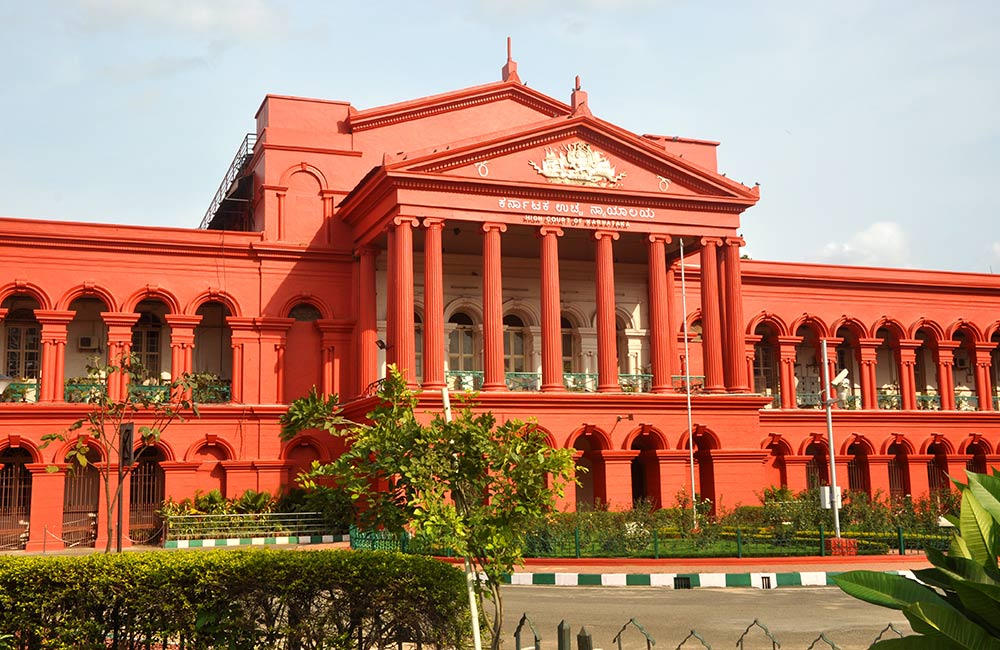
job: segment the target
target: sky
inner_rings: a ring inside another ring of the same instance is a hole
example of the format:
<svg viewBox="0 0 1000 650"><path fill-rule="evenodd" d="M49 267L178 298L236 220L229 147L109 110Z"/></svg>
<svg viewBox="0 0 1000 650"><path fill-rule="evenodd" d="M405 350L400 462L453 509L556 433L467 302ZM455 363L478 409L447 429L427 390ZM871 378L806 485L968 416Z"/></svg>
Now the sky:
<svg viewBox="0 0 1000 650"><path fill-rule="evenodd" d="M652 133L721 141L718 166L730 179L761 186L761 201L743 215L742 232L752 259L1000 273L1000 233L994 188L1000 171L1000 3L989 1L702 2L675 0L490 0L441 1L237 0L11 0L0 4L0 216L197 228L244 135L254 129L254 114L266 93L345 100L362 109L499 80L509 35L522 81L566 103L578 74L594 115L639 134Z"/></svg>

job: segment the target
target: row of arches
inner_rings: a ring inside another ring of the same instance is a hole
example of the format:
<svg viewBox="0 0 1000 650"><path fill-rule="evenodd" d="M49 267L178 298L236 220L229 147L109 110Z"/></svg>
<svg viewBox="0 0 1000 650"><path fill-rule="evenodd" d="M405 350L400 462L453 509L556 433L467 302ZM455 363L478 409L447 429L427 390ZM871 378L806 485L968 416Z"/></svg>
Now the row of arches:
<svg viewBox="0 0 1000 650"><path fill-rule="evenodd" d="M72 300L64 311L52 312L32 293L13 293L0 300L0 334L4 355L2 370L13 382L0 399L4 401L86 401L91 394L93 378L88 376L88 366L118 363L119 354L126 348L136 356L144 369L144 375L131 377L132 383L153 391L184 372L205 373L214 377L214 384L198 401L225 402L230 400L234 366L233 319L239 317L231 301L213 298L201 302L192 314L176 313L174 302L159 294L146 296L133 305L130 312L117 312L113 303L106 302L101 292L92 292ZM300 298L289 307L286 315L289 321L284 342L288 362L301 371L284 375L283 394L292 398L306 393L313 384L319 384L321 335L316 326L325 316L313 300ZM113 328L122 323L128 323L125 335L116 332L117 348L110 336ZM48 391L42 380L45 373L50 373ZM53 345L61 338L64 344L61 352Z"/></svg>
<svg viewBox="0 0 1000 650"><path fill-rule="evenodd" d="M39 450L26 441L18 439L16 444L0 448L0 550L23 549L31 533L33 489L46 489L35 484L50 476L41 460ZM159 443L138 450L133 468L127 480L127 512L126 529L132 544L155 544L162 540L163 523L159 514L169 489L169 473L164 467L176 467L173 451L168 444ZM98 535L98 526L103 516L101 480L97 467L103 462L102 450L91 442L87 467L63 472L62 513L59 539L68 547L93 547ZM233 445L220 436L206 435L188 449L184 456L187 471L193 471L195 475L184 478L185 484L193 483L203 492L217 490L224 496L238 496L235 492L246 488L242 484L230 494L226 462L238 458ZM280 455L284 467L280 485L291 485L297 475L309 468L314 461L329 461L333 452L329 446L310 436L303 436L285 445Z"/></svg>
<svg viewBox="0 0 1000 650"><path fill-rule="evenodd" d="M823 361L820 342L827 341L831 377L841 371L849 373L839 395L842 408L900 410L996 410L1000 397L1000 334L995 325L983 329L961 320L946 329L929 320L921 320L907 328L890 319L882 319L869 328L851 319L843 319L831 329L817 319L804 318L791 331L777 316L765 315L757 319L752 331L753 351L752 375L755 392L771 396L776 408L819 408L821 403Z"/></svg>

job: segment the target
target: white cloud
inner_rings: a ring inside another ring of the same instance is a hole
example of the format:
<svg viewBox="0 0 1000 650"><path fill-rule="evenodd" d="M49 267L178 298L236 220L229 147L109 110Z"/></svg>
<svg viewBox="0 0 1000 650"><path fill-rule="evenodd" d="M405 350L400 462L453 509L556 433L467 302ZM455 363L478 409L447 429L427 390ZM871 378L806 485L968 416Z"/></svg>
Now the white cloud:
<svg viewBox="0 0 1000 650"><path fill-rule="evenodd" d="M263 39L285 36L290 30L290 12L283 10L280 5L260 0L194 0L179 3L172 0L64 0L63 5L76 10L74 23L82 30L96 32L126 28L150 29L156 32L167 31L182 37L251 43Z"/></svg>
<svg viewBox="0 0 1000 650"><path fill-rule="evenodd" d="M840 264L885 267L910 267L910 249L907 237L899 224L895 222L875 222L865 229L855 233L845 242L831 242L825 245L820 255L824 262Z"/></svg>

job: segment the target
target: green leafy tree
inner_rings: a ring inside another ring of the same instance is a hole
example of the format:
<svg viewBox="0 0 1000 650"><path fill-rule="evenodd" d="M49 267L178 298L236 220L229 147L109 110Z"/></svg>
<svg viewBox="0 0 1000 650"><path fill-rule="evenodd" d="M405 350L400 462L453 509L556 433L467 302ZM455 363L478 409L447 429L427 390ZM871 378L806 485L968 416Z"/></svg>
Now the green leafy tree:
<svg viewBox="0 0 1000 650"><path fill-rule="evenodd" d="M490 412L475 412L466 400L451 421L439 414L425 425L415 413L416 399L394 368L378 392L379 402L364 424L344 421L333 397L325 401L313 394L294 402L282 421L284 438L289 439L303 429L323 429L346 439L347 451L330 464L314 464L303 485L320 480L333 481L361 506L357 510L360 525L400 532L404 530L432 541L435 547L469 559L480 610L488 623L494 650L499 649L503 610L500 588L503 575L522 563L527 536L548 518L573 475L574 462L570 451L550 448L544 433L531 423L508 421L498 424Z"/></svg>
<svg viewBox="0 0 1000 650"><path fill-rule="evenodd" d="M955 526L947 554L929 548L926 553L934 567L913 572L917 580L894 575L867 571L847 572L833 579L848 594L874 604L902 611L918 635L882 641L871 647L878 649L952 650L957 649L1000 650L1000 572L997 559L1000 552L1000 474L995 470L992 476L967 472L968 484L956 483L961 491L960 514L948 517Z"/></svg>
<svg viewBox="0 0 1000 650"><path fill-rule="evenodd" d="M121 497L124 483L135 466L121 462L123 424L134 423L134 441L138 446L137 453L159 441L164 431L172 422L184 420L187 415L199 416L197 405L190 397L206 390L205 384L213 376L205 374L186 374L174 380L154 385L129 385L122 397L112 398L108 389L111 381L123 373L132 378L144 378L150 375L136 355L125 355L116 363L106 364L99 358L92 358L88 364L86 377L80 378L75 389L89 406L87 413L64 430L42 436L43 446L76 438L64 457L72 472L87 470L95 447L102 452L102 460L95 464L105 496L107 536L106 552L111 552L113 544L117 506ZM48 471L57 471L58 467L50 466Z"/></svg>

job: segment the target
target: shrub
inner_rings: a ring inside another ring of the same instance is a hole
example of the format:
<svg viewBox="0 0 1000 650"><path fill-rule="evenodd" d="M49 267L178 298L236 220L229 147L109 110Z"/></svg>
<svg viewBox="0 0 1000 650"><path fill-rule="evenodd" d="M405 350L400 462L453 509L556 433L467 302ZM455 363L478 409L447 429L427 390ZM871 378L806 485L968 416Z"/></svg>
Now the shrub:
<svg viewBox="0 0 1000 650"><path fill-rule="evenodd" d="M419 641L446 648L466 646L467 606L463 575L459 570L434 560L391 553L256 550L191 553L143 553L73 557L0 557L0 636L13 635L15 648L92 649L114 647L134 647L166 641L195 648L250 649L284 647L354 648L362 637L367 646L385 647L400 641Z"/></svg>

